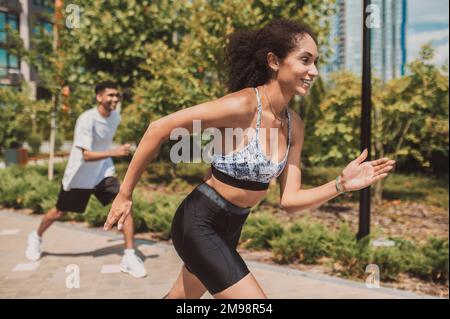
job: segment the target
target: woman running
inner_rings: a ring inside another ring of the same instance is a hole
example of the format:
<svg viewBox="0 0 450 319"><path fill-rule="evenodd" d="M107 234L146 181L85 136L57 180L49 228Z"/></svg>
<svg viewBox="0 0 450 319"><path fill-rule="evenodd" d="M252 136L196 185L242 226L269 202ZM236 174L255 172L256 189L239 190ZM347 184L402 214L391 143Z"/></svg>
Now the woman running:
<svg viewBox="0 0 450 319"><path fill-rule="evenodd" d="M133 190L148 163L156 156L162 144L169 138L171 131L181 127L192 133L194 120L201 120L202 130L215 127L223 133L226 128L239 129L254 133L246 140L242 139L230 153L213 154L210 176L186 197L176 211L172 224L172 236L173 244L184 264L175 283L165 298L200 298L207 290L216 298L266 298L265 294L236 250L242 227L252 207L265 196L271 179L279 177L281 206L289 212L321 204L334 198L344 192L360 190L387 176L395 162L385 158L364 163L368 153L365 149L358 158L348 164L336 179L318 187L306 190L301 189L301 153L304 137L304 124L299 116L287 106L295 95L305 97L318 73L317 67L318 51L314 35L308 26L294 21L281 19L272 22L259 30L242 30L232 34L227 50L230 94L218 99L181 110L152 122L143 137L131 162L119 192L113 203L104 227L108 231L117 221L119 230L131 211ZM263 133L270 130L278 132L275 136ZM271 152L273 143L278 146Z"/></svg>

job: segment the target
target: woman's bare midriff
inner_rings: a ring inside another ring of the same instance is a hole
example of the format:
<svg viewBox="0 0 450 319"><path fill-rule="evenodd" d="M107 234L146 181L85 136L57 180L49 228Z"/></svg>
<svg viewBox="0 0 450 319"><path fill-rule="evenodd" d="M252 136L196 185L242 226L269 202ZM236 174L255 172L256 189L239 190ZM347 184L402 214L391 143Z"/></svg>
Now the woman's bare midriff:
<svg viewBox="0 0 450 319"><path fill-rule="evenodd" d="M243 208L252 207L258 203L265 195L267 192L267 190L256 191L243 189L228 185L218 180L213 176L211 176L204 182L213 188L224 198L230 202L235 205Z"/></svg>

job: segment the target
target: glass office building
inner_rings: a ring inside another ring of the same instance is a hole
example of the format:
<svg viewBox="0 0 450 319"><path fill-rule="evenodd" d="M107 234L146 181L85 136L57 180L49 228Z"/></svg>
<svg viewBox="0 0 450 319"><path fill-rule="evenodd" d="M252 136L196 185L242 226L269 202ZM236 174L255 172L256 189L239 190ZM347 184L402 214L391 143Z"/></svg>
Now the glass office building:
<svg viewBox="0 0 450 319"><path fill-rule="evenodd" d="M375 23L372 28L371 49L371 58L373 74L378 77L384 82L405 74L405 65L407 60L406 43L407 8L407 0L371 0L372 8L370 12L379 23ZM358 75L362 74L362 36L363 0L336 0L337 12L332 18L331 21L330 44L333 52L327 64L321 70L325 76L329 73L338 70L348 70Z"/></svg>
<svg viewBox="0 0 450 319"><path fill-rule="evenodd" d="M22 39L25 49L29 49L31 45L31 40L36 34L42 30L48 32L52 32L52 22L54 1L50 0L0 0L0 86L16 86L20 85L21 81L27 81L32 89L34 96L39 98L39 92L43 89L39 87L39 78L36 72L23 61L9 52L6 47L7 33L8 29L17 31Z"/></svg>

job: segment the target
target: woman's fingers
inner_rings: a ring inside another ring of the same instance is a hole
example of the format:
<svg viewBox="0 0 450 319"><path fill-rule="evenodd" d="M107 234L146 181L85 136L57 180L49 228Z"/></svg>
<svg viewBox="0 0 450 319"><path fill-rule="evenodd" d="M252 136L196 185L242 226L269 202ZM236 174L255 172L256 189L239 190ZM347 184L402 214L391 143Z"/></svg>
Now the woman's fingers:
<svg viewBox="0 0 450 319"><path fill-rule="evenodd" d="M372 166L376 167L376 166L386 163L388 160L389 162L389 159L385 157L380 159L372 161L371 162Z"/></svg>
<svg viewBox="0 0 450 319"><path fill-rule="evenodd" d="M395 163L395 161L390 161L385 163L374 167L374 172L376 173L382 170L383 170L388 167L393 168L393 167Z"/></svg>
<svg viewBox="0 0 450 319"><path fill-rule="evenodd" d="M121 230L126 217L127 217L131 210L131 208L132 202L126 202L126 203L113 205L109 213L106 221L104 225L104 230L106 231L111 229L116 222L118 222L118 229ZM120 209L115 208L120 205Z"/></svg>
<svg viewBox="0 0 450 319"><path fill-rule="evenodd" d="M119 218L120 217L119 214L118 214L112 210L111 210L104 225L104 230L107 231L111 229L112 227L116 222Z"/></svg>
<svg viewBox="0 0 450 319"><path fill-rule="evenodd" d="M385 173L382 173L384 174L377 175L373 177L372 182L373 183L374 183L384 178L389 174Z"/></svg>
<svg viewBox="0 0 450 319"><path fill-rule="evenodd" d="M118 223L117 228L119 231L123 229L123 225L127 216L128 216L127 214L123 214L121 218L119 219Z"/></svg>
<svg viewBox="0 0 450 319"><path fill-rule="evenodd" d="M392 170L393 167L389 165L389 166L383 168L378 170L373 174L376 176L382 174L387 173Z"/></svg>
<svg viewBox="0 0 450 319"><path fill-rule="evenodd" d="M113 208L111 208L111 210L104 225L104 230L107 231L111 229L114 224L118 221L122 214L118 211Z"/></svg>
<svg viewBox="0 0 450 319"><path fill-rule="evenodd" d="M122 230L126 219L130 213L131 209L131 203L130 205L126 204L126 209L125 213L121 216L118 222L118 230Z"/></svg>

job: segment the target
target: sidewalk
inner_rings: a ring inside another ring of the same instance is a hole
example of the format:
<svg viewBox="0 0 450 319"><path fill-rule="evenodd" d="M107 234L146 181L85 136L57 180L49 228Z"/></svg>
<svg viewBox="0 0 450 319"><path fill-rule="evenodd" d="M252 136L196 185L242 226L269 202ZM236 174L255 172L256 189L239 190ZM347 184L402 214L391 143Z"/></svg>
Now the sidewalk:
<svg viewBox="0 0 450 319"><path fill-rule="evenodd" d="M94 229L89 229L78 225L56 222L45 235L43 256L39 262L30 262L24 256L27 234L36 228L42 216L31 216L23 215L10 211L0 210L0 298L160 298L165 295L175 281L181 266L181 261L171 245L143 240L136 240L137 249L142 253L148 273L147 278L137 279L118 271L123 249L123 240L121 234ZM282 267L253 262L248 262L248 266L270 298L347 298L351 299L366 298L374 299L435 298L431 296L421 296L409 292L384 288L372 289L366 288L365 284L322 275L308 273ZM68 265L77 265L80 273L80 288L66 288L66 279L74 273ZM212 298L207 292L203 298Z"/></svg>

